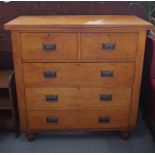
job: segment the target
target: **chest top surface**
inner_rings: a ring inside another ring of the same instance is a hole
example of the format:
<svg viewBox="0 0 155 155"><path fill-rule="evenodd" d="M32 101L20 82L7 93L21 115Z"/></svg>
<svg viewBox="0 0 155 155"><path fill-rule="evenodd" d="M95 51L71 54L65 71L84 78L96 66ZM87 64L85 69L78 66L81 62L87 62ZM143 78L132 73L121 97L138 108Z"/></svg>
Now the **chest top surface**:
<svg viewBox="0 0 155 155"><path fill-rule="evenodd" d="M15 30L29 28L36 28L40 27L44 28L61 27L97 27L120 28L124 27L135 28L142 28L147 30L148 29L152 28L153 26L152 24L138 17L129 15L60 15L57 15L53 16L20 16L16 18L5 24L5 26L4 26L6 30Z"/></svg>

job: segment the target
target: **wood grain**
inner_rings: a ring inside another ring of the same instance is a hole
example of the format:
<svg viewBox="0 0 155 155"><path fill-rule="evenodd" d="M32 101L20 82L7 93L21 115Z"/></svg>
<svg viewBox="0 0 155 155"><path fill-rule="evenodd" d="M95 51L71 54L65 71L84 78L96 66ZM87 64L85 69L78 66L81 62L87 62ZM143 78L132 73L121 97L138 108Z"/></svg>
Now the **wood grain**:
<svg viewBox="0 0 155 155"><path fill-rule="evenodd" d="M143 65L144 54L146 38L146 31L140 31L139 34L138 38L137 51L136 61L135 68L135 72L136 70L133 84L133 87L132 98L130 112L129 127L131 128L135 128L137 119L137 116L139 104L140 90L141 84L141 80Z"/></svg>
<svg viewBox="0 0 155 155"><path fill-rule="evenodd" d="M62 59L77 59L77 34L75 33L52 33L48 32L50 33L22 33L21 36L21 44L22 58L25 59L55 59L53 60ZM47 51L43 49L43 44L55 44L56 48L55 46L56 49Z"/></svg>
<svg viewBox="0 0 155 155"><path fill-rule="evenodd" d="M128 109L118 109L94 110L90 110L86 109L88 110L72 111L28 111L29 114L28 115L29 129L31 130L35 130L40 129L38 130L44 129L48 130L63 129L89 129L89 128L93 129L97 129L102 128L100 129L117 128L127 128L128 126L128 119L129 113ZM46 121L48 117L55 117L59 120L58 121L57 123L47 123L47 121ZM110 118L110 122L106 123L100 123L99 120L100 117L106 117Z"/></svg>
<svg viewBox="0 0 155 155"><path fill-rule="evenodd" d="M21 52L19 52L20 50L20 35L18 31L15 31L13 32L12 33L13 52L14 64L15 76L16 86L18 102L19 115L20 123L20 128L21 132L22 130L26 130L27 128L27 115L25 99L24 85L23 80L22 66L21 59Z"/></svg>
<svg viewBox="0 0 155 155"><path fill-rule="evenodd" d="M82 129L87 130L91 129L98 130L119 130L124 132L131 131L136 125L141 78L143 64L146 30L152 29L152 24L145 21L134 16L101 15L97 16L93 15L90 16L82 15L76 16L21 16L10 22L5 25L5 29L12 29L12 35L14 51L14 58L16 78L19 105L21 129L27 133L34 131L47 130L65 130L69 129L78 130ZM59 46L55 54L46 55L42 53L42 42L56 42ZM100 47L104 43L115 43L114 51L108 53ZM45 95L58 95L58 99L57 103L48 103L45 100ZM100 101L100 95L111 94L110 101ZM56 123L47 123L47 116L48 117L55 117L48 121L59 121ZM101 76L104 71L113 76L109 77ZM51 75L55 77L47 77L47 72ZM102 118L102 123L98 121L100 117Z"/></svg>
<svg viewBox="0 0 155 155"><path fill-rule="evenodd" d="M27 105L27 109L34 110L50 110L57 109L55 110L62 109L60 110L67 109L88 108L104 108L125 107L129 107L131 102L130 100L131 96L131 88L127 87L112 87L108 86L110 87L96 88L37 88L26 88L25 92L26 96ZM46 99L46 95L55 95L59 98L58 99L57 101L47 101ZM100 99L100 95L112 95L112 100L106 101L107 100L102 100Z"/></svg>
<svg viewBox="0 0 155 155"><path fill-rule="evenodd" d="M23 69L24 83L26 86L35 87L33 86L56 87L101 87L104 85L118 85L122 84L131 85L133 80L134 72L134 63L24 63L23 65ZM46 71L51 71L56 72L57 76L54 78L45 78L43 74ZM113 77L102 77L101 75L101 71L112 71L113 73Z"/></svg>
<svg viewBox="0 0 155 155"><path fill-rule="evenodd" d="M87 60L91 60L96 59L94 60L109 59L119 59L117 60L124 59L133 59L134 61L136 54L137 37L137 33L81 33L81 59ZM115 48L110 50L111 49L103 49L103 44L108 44L114 44L115 46Z"/></svg>
<svg viewBox="0 0 155 155"><path fill-rule="evenodd" d="M105 27L111 28L109 27L118 28L124 27L135 28L133 27L147 29L152 27L152 24L149 23L135 16L119 15L121 16L115 15L97 15L99 16L91 15L75 15L77 16L68 15L66 19L66 16L61 16L55 15L57 16L21 16L9 22L4 25L6 30L28 28L35 28L40 27L44 28L57 27L103 27L107 28Z"/></svg>

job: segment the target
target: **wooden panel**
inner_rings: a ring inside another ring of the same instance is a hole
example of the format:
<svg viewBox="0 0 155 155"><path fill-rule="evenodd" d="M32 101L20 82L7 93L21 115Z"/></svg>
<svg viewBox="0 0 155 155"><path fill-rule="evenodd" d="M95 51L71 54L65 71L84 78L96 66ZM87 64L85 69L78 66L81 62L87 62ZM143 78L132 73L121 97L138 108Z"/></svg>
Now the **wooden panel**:
<svg viewBox="0 0 155 155"><path fill-rule="evenodd" d="M121 16L113 15L97 15L99 16L91 15L76 15L78 16L68 15L67 17L62 15L60 16L56 15L58 16L22 16L18 17L11 21L5 24L4 26L6 30L10 30L29 29L29 28L32 29L40 27L44 28L59 27L93 27L118 28L128 27L129 28L140 28L147 29L152 27L152 24L135 16L119 15Z"/></svg>
<svg viewBox="0 0 155 155"><path fill-rule="evenodd" d="M30 109L42 109L47 110L51 109L52 111L53 107L55 109L74 109L77 102L78 96L77 92L78 93L76 88L27 88L26 87L25 92L27 103L27 108ZM58 96L56 97L58 98L54 100L46 99L47 94L48 95Z"/></svg>
<svg viewBox="0 0 155 155"><path fill-rule="evenodd" d="M139 99L141 84L141 80L143 65L144 54L145 46L146 37L146 33L145 31L141 31L139 32L138 41L138 45L137 45L138 47L136 59L136 63L135 66L136 72L133 85L132 100L130 111L129 126L129 127L133 129L134 127L135 129L137 118L137 116L139 104Z"/></svg>
<svg viewBox="0 0 155 155"><path fill-rule="evenodd" d="M34 86L61 87L102 87L103 85L124 84L132 84L133 77L134 71L134 63L25 63L23 64L24 82L26 86ZM56 73L56 77L49 78L45 77L44 76L44 72L51 72ZM112 77L101 76L101 72L106 72L111 73Z"/></svg>
<svg viewBox="0 0 155 155"><path fill-rule="evenodd" d="M128 126L128 121L129 111L126 109L108 109L104 110L90 110L70 111L28 111L28 119L29 129L31 130L40 129L38 130L47 129L73 129L100 129L119 128L127 128ZM99 122L99 118L104 118L102 117L110 119L109 120L109 122ZM51 122L47 122L47 118L51 118ZM57 122L53 122L57 120Z"/></svg>
<svg viewBox="0 0 155 155"><path fill-rule="evenodd" d="M15 75L16 87L18 102L19 115L20 123L20 130L23 131L21 130L26 130L27 128L27 116L25 100L25 96L24 87L22 71L21 55L20 44L20 36L19 32L14 31L13 33L12 31L12 35L13 51L13 57L14 61Z"/></svg>
<svg viewBox="0 0 155 155"><path fill-rule="evenodd" d="M77 33L22 33L21 36L21 42L22 58L25 59L76 59L77 57ZM55 45L55 47L50 47L52 49L49 49L49 46L50 44L50 46ZM46 45L46 46L44 49L43 46Z"/></svg>
<svg viewBox="0 0 155 155"><path fill-rule="evenodd" d="M131 88L125 87L105 87L103 88L26 88L25 91L27 104L27 108L30 109L39 110L66 109L89 108L94 108L123 107L128 107L130 106ZM51 99L46 95L53 95L54 97L58 96L57 97L56 99ZM100 95L102 95L102 97L100 100ZM109 94L109 99L108 97Z"/></svg>
<svg viewBox="0 0 155 155"><path fill-rule="evenodd" d="M135 59L136 53L137 37L137 33L81 33L81 59L86 59L84 60L90 59L94 59L98 60L105 59ZM112 47L109 47L110 45ZM107 45L108 47L106 47Z"/></svg>

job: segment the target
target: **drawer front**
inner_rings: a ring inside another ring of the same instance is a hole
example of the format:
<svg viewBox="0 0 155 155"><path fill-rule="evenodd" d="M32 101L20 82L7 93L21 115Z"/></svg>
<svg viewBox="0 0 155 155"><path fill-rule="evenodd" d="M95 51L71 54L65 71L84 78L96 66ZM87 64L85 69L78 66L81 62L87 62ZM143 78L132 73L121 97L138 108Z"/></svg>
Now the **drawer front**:
<svg viewBox="0 0 155 155"><path fill-rule="evenodd" d="M130 106L131 88L127 87L106 87L102 88L26 88L25 91L26 96L27 106L28 109L39 110L44 110L63 109L74 109L78 107L81 108L103 108L124 107L128 107Z"/></svg>
<svg viewBox="0 0 155 155"><path fill-rule="evenodd" d="M77 58L77 33L22 33L21 36L21 42L22 58L25 59L57 59L55 60L62 59L68 59L68 60Z"/></svg>
<svg viewBox="0 0 155 155"><path fill-rule="evenodd" d="M134 63L80 63L45 63L24 63L23 66L24 78L24 82L26 86L33 86L60 87L103 87L103 85L124 84L131 84L133 79L134 71Z"/></svg>
<svg viewBox="0 0 155 155"><path fill-rule="evenodd" d="M108 59L134 59L136 55L137 39L137 33L81 33L81 59L93 59L97 60Z"/></svg>
<svg viewBox="0 0 155 155"><path fill-rule="evenodd" d="M107 109L105 110L90 110L70 111L28 111L28 121L29 129L35 130L36 129L41 129L39 130L46 129L72 129L101 129L120 128L128 128L129 110L123 109Z"/></svg>
<svg viewBox="0 0 155 155"><path fill-rule="evenodd" d="M27 108L30 109L42 109L47 110L51 109L51 110L55 108L56 109L71 109L75 108L75 106L77 102L78 96L77 89L73 88L26 88L25 91L26 98L27 104Z"/></svg>

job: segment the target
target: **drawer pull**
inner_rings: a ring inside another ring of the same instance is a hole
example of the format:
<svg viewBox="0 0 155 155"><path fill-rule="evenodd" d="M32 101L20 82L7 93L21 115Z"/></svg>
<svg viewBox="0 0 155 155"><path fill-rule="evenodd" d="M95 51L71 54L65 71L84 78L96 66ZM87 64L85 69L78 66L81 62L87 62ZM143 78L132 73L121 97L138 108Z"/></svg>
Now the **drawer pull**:
<svg viewBox="0 0 155 155"><path fill-rule="evenodd" d="M47 52L52 51L56 50L56 44L48 43L44 43L43 46L43 50L45 51L49 51Z"/></svg>
<svg viewBox="0 0 155 155"><path fill-rule="evenodd" d="M115 43L103 43L102 45L102 49L105 50L114 50L115 48Z"/></svg>
<svg viewBox="0 0 155 155"><path fill-rule="evenodd" d="M104 94L100 95L100 100L105 101L112 101L112 94Z"/></svg>
<svg viewBox="0 0 155 155"><path fill-rule="evenodd" d="M55 78L56 76L56 72L52 71L44 71L43 75L44 75L45 78Z"/></svg>
<svg viewBox="0 0 155 155"><path fill-rule="evenodd" d="M100 122L98 123L109 123L110 122L110 118L108 117L99 117L98 121Z"/></svg>
<svg viewBox="0 0 155 155"><path fill-rule="evenodd" d="M47 123L58 123L58 118L56 117L47 117L46 120Z"/></svg>
<svg viewBox="0 0 155 155"><path fill-rule="evenodd" d="M58 96L56 95L47 95L45 96L46 100L46 101L51 102L52 102L58 101Z"/></svg>
<svg viewBox="0 0 155 155"><path fill-rule="evenodd" d="M111 71L101 71L101 77L113 77L113 73L115 72Z"/></svg>

